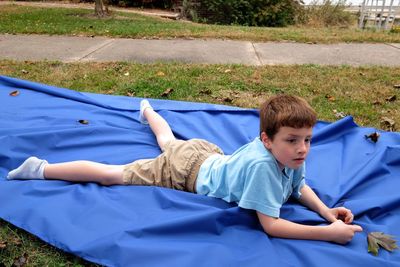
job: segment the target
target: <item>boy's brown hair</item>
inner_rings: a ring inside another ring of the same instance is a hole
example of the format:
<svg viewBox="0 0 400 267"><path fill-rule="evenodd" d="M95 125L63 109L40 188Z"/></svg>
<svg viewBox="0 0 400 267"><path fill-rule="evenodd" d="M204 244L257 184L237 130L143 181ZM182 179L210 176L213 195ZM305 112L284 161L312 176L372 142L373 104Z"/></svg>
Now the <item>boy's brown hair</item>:
<svg viewBox="0 0 400 267"><path fill-rule="evenodd" d="M270 98L261 105L260 112L260 133L265 132L272 141L274 137L279 130L283 126L296 128L311 127L315 125L317 118L316 113L312 107L302 98L295 96L280 94Z"/></svg>

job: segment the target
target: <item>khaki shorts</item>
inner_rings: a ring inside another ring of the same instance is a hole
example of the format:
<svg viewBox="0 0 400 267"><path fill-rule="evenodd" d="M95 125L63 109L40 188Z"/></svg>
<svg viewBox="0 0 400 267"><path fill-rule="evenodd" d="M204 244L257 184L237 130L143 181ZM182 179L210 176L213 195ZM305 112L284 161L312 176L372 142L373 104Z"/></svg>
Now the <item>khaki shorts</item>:
<svg viewBox="0 0 400 267"><path fill-rule="evenodd" d="M165 146L163 153L154 159L148 159L138 160L126 165L124 169L123 176L124 184L143 185L148 185L164 187L196 193L196 183L197 177L201 164L210 156L214 154L223 154L222 150L215 145L204 140L198 139L192 139L187 141L179 140L175 140L168 142Z"/></svg>

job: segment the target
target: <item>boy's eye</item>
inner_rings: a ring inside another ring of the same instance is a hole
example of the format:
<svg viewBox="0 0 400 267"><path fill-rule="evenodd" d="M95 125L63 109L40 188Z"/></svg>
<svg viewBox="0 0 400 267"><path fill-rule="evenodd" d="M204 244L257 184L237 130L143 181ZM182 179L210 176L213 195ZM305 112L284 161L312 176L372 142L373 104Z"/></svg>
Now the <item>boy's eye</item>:
<svg viewBox="0 0 400 267"><path fill-rule="evenodd" d="M287 142L292 143L294 143L298 140L294 139L288 139Z"/></svg>

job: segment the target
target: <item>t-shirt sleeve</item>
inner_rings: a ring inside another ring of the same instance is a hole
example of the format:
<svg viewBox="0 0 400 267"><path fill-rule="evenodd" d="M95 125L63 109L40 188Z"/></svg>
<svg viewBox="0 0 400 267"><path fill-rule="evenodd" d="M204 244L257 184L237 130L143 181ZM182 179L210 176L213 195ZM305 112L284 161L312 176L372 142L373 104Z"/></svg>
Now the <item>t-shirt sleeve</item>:
<svg viewBox="0 0 400 267"><path fill-rule="evenodd" d="M264 163L257 163L248 168L242 196L238 204L242 208L255 210L272 217L279 217L282 204L283 194L283 190L276 173L272 170L277 167L275 165L263 162Z"/></svg>
<svg viewBox="0 0 400 267"><path fill-rule="evenodd" d="M297 199L299 199L301 196L301 191L300 193L301 188L305 185L305 178L304 180L305 174L305 162L300 168L295 171L293 178L293 184L292 182L293 191L291 195L293 197Z"/></svg>

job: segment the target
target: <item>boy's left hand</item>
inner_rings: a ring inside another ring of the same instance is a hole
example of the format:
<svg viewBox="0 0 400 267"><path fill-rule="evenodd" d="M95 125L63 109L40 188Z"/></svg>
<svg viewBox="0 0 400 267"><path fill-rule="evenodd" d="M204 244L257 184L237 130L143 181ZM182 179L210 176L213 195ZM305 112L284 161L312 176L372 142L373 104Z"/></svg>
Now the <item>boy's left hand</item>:
<svg viewBox="0 0 400 267"><path fill-rule="evenodd" d="M338 208L334 208L328 209L326 213L322 215L328 220L328 221L333 222L340 220L347 224L349 224L353 222L354 216L351 211L351 210L348 209L343 207L336 207Z"/></svg>

